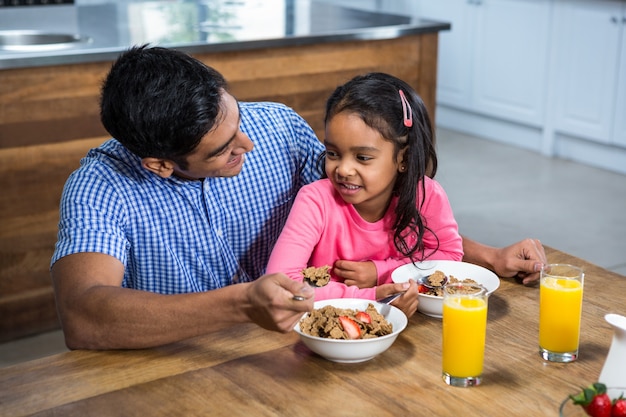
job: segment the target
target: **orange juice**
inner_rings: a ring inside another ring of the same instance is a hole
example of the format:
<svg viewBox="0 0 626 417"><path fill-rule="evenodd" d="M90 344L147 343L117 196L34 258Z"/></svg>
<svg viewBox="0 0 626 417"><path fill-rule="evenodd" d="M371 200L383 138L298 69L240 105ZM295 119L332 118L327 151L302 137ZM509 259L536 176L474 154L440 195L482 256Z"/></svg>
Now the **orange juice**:
<svg viewBox="0 0 626 417"><path fill-rule="evenodd" d="M444 298L443 309L443 345L442 364L443 372L456 378L480 377L483 370L483 364L485 344L487 315L487 303L486 298L467 298L460 296L449 296Z"/></svg>
<svg viewBox="0 0 626 417"><path fill-rule="evenodd" d="M540 288L539 344L541 348L556 353L574 352L578 350L583 291L583 286L581 282L575 279L567 279L563 277L548 276L541 279Z"/></svg>

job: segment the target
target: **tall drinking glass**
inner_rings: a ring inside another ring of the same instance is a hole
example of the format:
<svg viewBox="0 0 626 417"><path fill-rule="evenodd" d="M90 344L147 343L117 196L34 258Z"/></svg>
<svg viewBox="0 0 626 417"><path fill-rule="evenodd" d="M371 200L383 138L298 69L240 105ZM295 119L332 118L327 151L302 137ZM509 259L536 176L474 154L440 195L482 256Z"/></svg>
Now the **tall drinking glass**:
<svg viewBox="0 0 626 417"><path fill-rule="evenodd" d="M539 353L544 360L555 362L570 362L576 360L578 356L582 306L584 273L582 269L575 266L564 264L549 264L541 271L540 282Z"/></svg>
<svg viewBox="0 0 626 417"><path fill-rule="evenodd" d="M468 387L478 385L482 382L487 316L487 302L488 296L485 288L477 284L457 283L444 286L442 325L442 377L447 384L460 387Z"/></svg>

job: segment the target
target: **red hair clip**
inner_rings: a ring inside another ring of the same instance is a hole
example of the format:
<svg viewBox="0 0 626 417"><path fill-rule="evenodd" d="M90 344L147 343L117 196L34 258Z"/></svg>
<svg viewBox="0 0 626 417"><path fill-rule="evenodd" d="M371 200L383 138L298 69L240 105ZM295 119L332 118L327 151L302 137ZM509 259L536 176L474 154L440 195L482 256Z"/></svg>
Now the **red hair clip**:
<svg viewBox="0 0 626 417"><path fill-rule="evenodd" d="M413 123L412 116L412 110L410 105L403 91L399 89L399 94L401 99L403 110L403 122L405 126L409 128L412 127Z"/></svg>

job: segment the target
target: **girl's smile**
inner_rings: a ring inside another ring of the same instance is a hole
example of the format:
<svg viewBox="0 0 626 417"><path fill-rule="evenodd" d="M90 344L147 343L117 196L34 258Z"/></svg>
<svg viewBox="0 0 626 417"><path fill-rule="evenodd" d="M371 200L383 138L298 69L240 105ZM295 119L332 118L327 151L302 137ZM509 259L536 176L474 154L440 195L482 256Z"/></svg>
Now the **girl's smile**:
<svg viewBox="0 0 626 417"><path fill-rule="evenodd" d="M351 195L359 191L362 187L355 185L347 183L342 182L338 180L334 182L338 191L342 194L349 195Z"/></svg>

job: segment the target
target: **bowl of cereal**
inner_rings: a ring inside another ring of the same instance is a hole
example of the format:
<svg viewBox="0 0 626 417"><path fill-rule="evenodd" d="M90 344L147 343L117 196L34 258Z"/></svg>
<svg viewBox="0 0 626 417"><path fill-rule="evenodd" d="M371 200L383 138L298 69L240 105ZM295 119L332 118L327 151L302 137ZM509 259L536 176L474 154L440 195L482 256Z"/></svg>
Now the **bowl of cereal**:
<svg viewBox="0 0 626 417"><path fill-rule="evenodd" d="M386 351L394 342L398 336L405 328L408 322L406 315L396 307L364 299L344 298L319 301L314 302L314 310L306 314L294 327L304 345L314 352L330 361L344 363L355 363L367 361Z"/></svg>
<svg viewBox="0 0 626 417"><path fill-rule="evenodd" d="M477 283L486 288L488 295L494 292L500 285L500 281L497 275L488 269L470 263L442 260L437 261L427 261L419 263L410 263L396 268L392 273L392 280L397 283L405 282L411 279L419 282L425 280L427 283L430 278L441 274L445 275L449 283L458 282L470 282ZM418 295L419 302L418 307L418 311L428 316L438 318L442 318L443 297L441 288L429 288L424 286L420 286L420 291Z"/></svg>

